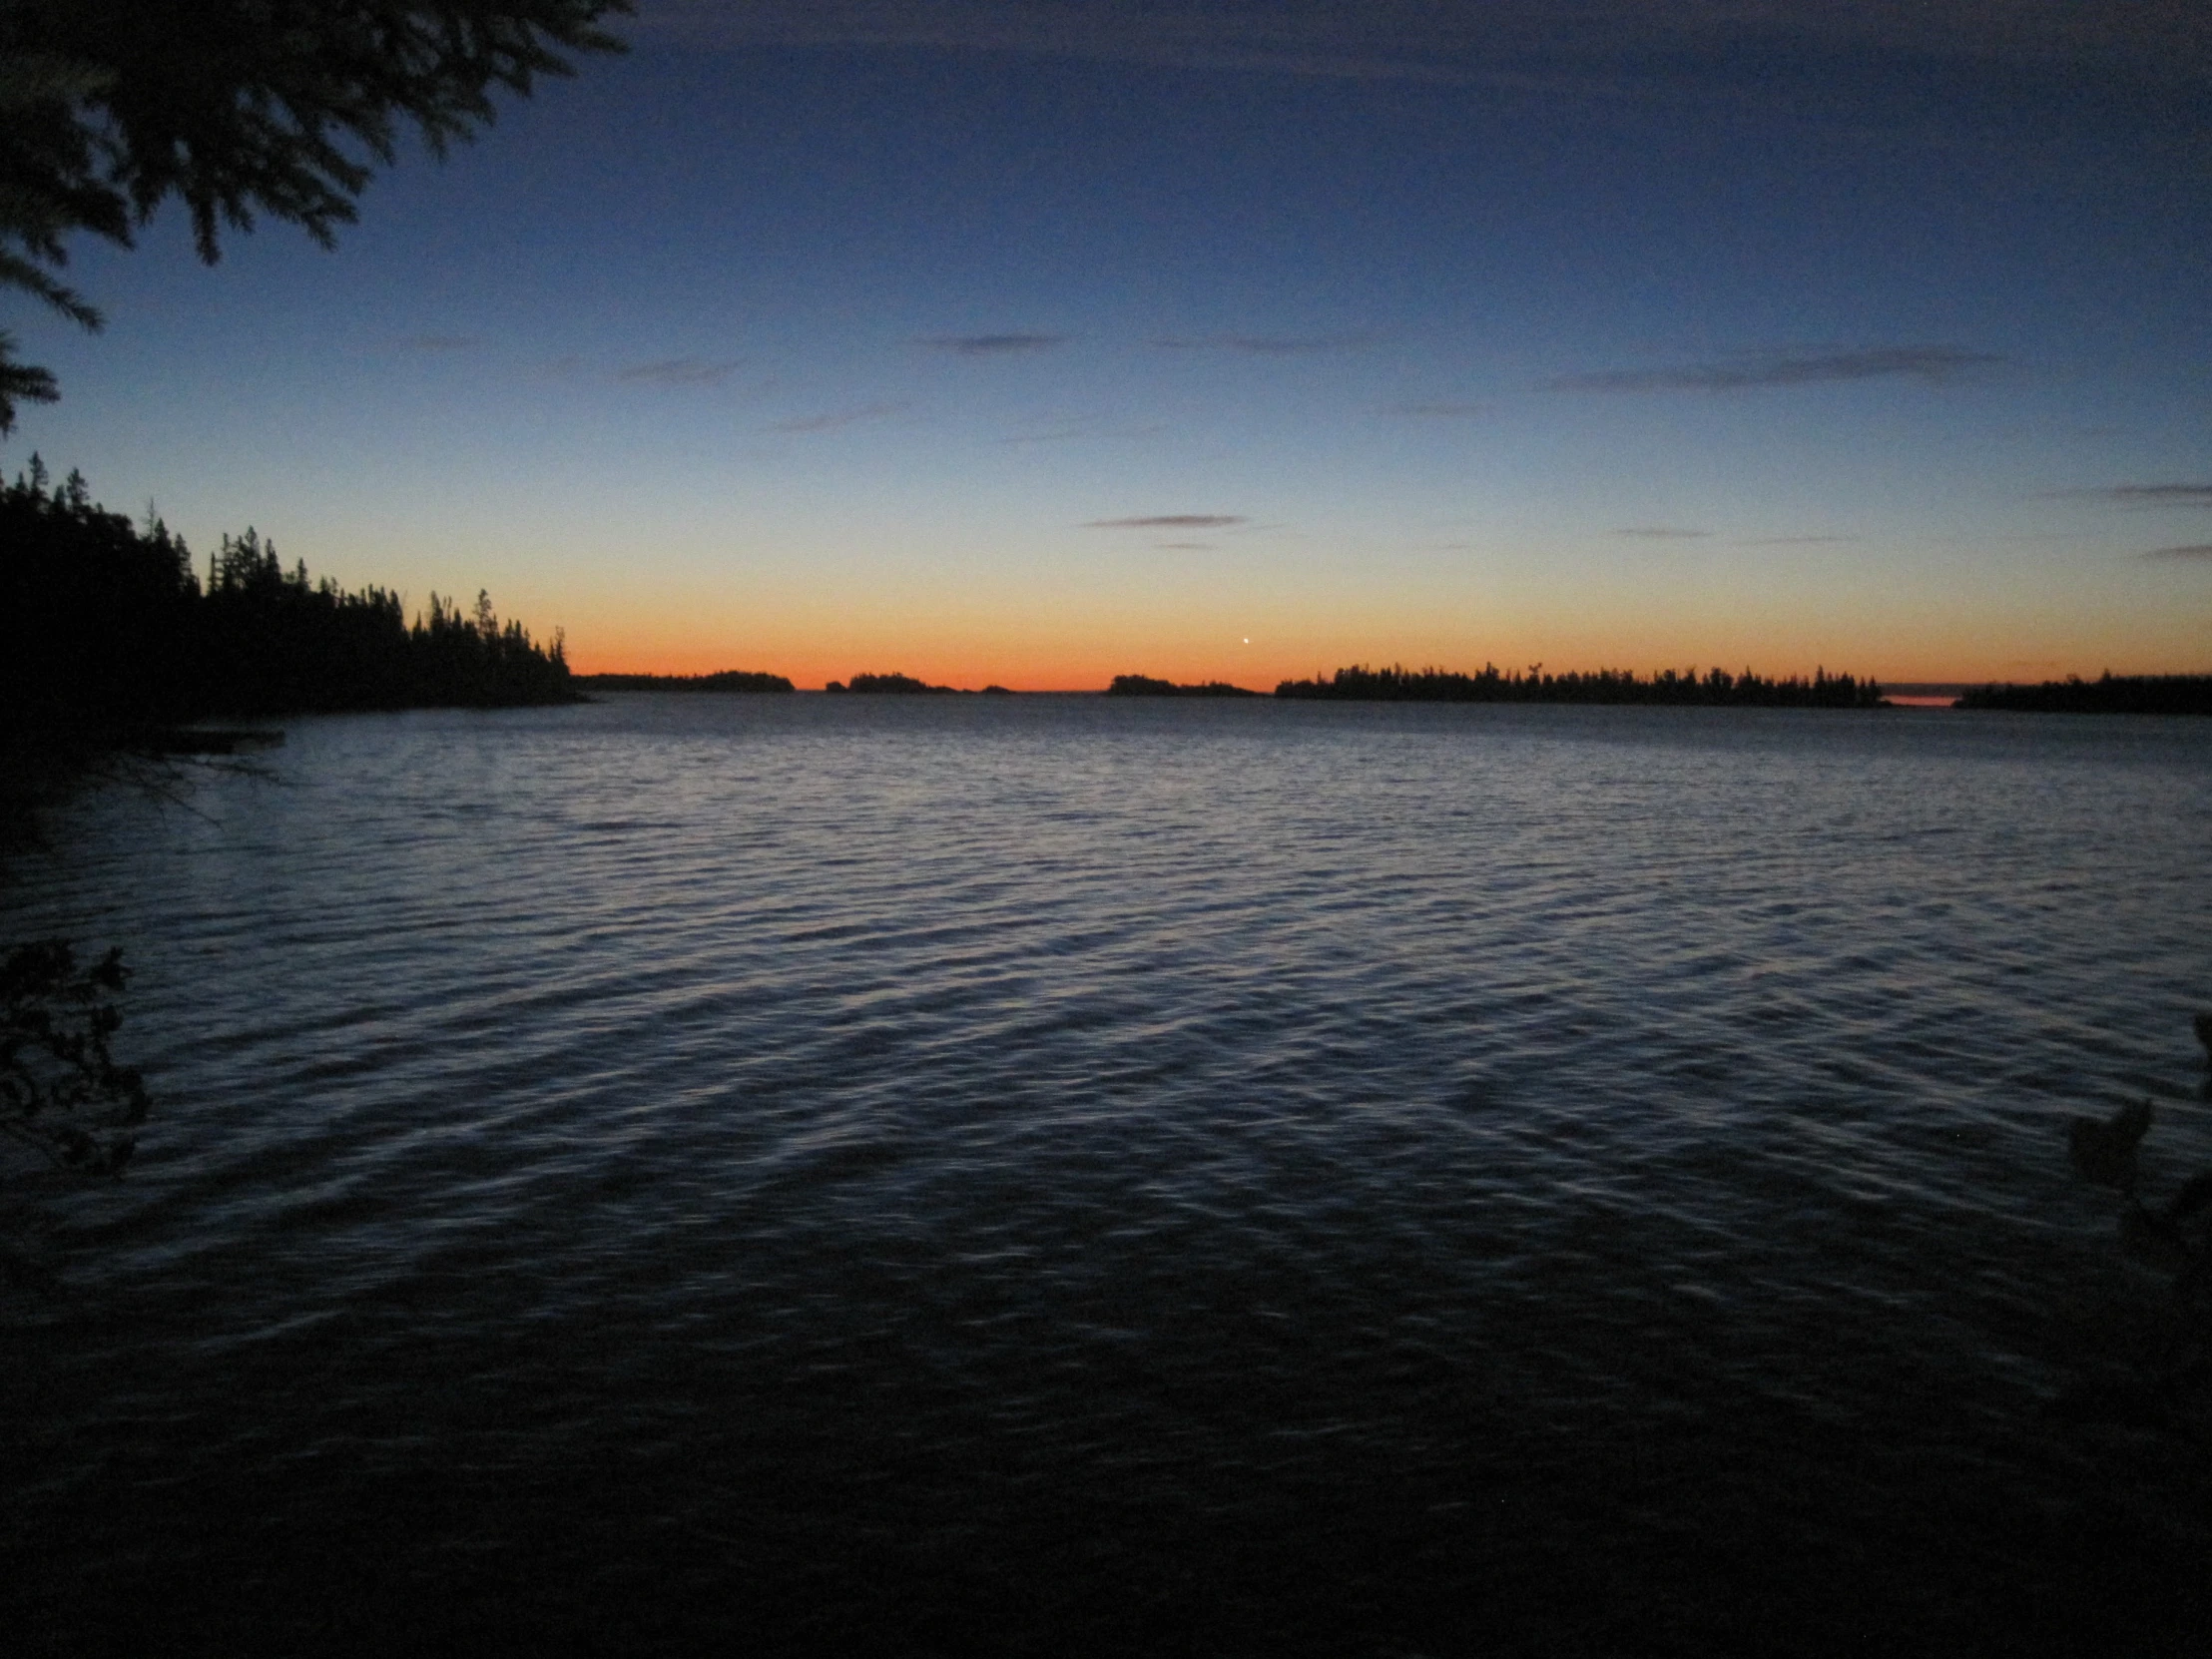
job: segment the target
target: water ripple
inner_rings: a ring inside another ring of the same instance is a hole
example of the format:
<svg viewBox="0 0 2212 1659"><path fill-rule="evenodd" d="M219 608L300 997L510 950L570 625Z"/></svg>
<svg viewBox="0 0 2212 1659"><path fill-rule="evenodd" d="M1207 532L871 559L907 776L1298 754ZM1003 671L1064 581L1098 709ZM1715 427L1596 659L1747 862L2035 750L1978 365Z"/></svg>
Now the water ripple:
<svg viewBox="0 0 2212 1659"><path fill-rule="evenodd" d="M2115 1262L2108 1211L2063 1166L2063 1117L2156 1092L2163 1168L2212 1160L2186 1016L2211 988L2212 735L2201 724L1651 711L1145 706L1094 701L630 698L566 712L307 720L278 754L279 781L210 780L186 816L113 795L71 805L36 880L5 893L7 932L115 940L140 967L124 1042L162 1103L139 1167L111 1190L36 1189L74 1297L9 1306L30 1344L5 1397L26 1433L8 1536L44 1629L88 1631L85 1587L136 1573L223 1630L313 1628L310 1561L358 1560L318 1594L386 1618L423 1595L463 1624L522 1599L531 1629L645 1631L636 1645L693 1646L741 1603L791 1647L982 1617L973 1646L1039 1647L1077 1627L1109 1646L1241 1650L1329 1630L1335 1651L1457 1648L1475 1624L1537 1650L1772 1650L1756 1581L1830 1559L1832 1614L1973 1641L2008 1596L2057 1637L2080 1627L2050 1603L2094 1515L2149 1515L2128 1544L2167 1564L2205 1547L2203 1459L2050 1437L2046 1402L2156 1292Z"/></svg>

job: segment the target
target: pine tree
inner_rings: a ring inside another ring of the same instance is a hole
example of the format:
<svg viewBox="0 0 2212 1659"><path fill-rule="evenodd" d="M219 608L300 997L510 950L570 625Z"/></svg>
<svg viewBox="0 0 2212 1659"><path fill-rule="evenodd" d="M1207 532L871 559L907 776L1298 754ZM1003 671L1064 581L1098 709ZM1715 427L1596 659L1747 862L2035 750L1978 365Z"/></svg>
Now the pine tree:
<svg viewBox="0 0 2212 1659"><path fill-rule="evenodd" d="M627 0L0 0L0 285L25 291L89 329L101 327L101 313L55 275L67 264L67 238L88 233L124 247L170 196L186 203L198 255L210 265L220 257L221 231L250 232L259 213L294 224L328 247L378 166L394 163L400 125L411 124L435 156L494 121L493 88L528 97L538 77L573 74L566 53L622 50L599 20L633 9ZM12 337L0 329L0 434L12 429L18 400L53 401L60 393L51 371L15 360Z"/></svg>

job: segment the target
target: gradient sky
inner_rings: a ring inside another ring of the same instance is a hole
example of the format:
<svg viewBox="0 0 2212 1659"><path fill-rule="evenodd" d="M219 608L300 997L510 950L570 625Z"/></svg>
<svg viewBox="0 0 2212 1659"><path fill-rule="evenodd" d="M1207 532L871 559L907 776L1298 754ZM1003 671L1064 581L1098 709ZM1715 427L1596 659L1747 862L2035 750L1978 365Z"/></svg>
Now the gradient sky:
<svg viewBox="0 0 2212 1659"><path fill-rule="evenodd" d="M1097 687L1120 671L1261 685L1353 662L1849 670L1895 682L2212 670L2212 32L2204 8L2157 2L1438 4L642 0L631 53L547 86L442 165L414 155L376 180L335 254L269 223L203 269L171 212L129 253L81 245L68 275L111 318L96 337L14 302L5 321L64 384L0 449L11 474L33 450L133 514L151 502L202 551L248 523L341 582L491 595L588 670L773 669L809 686L863 670L1029 689Z"/></svg>

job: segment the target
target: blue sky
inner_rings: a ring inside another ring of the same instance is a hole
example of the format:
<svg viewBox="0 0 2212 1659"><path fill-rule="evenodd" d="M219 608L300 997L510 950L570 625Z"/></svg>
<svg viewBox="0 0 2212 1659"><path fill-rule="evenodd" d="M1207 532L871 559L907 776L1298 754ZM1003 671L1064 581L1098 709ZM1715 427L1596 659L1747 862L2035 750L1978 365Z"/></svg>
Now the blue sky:
<svg viewBox="0 0 2212 1659"><path fill-rule="evenodd" d="M97 337L18 309L25 354L62 374L64 402L29 410L3 454L81 467L111 506L159 509L201 547L250 522L318 572L425 593L484 588L589 668L773 668L803 683L894 668L962 685L1089 686L1126 671L1261 684L1349 662L1855 670L1898 681L2212 669L2212 204L2207 25L2179 6L1556 5L710 4L644 4L628 58L584 63L441 165L413 156L375 182L334 254L271 224L199 267L178 218L157 220L132 253L81 247L70 273L111 318Z"/></svg>

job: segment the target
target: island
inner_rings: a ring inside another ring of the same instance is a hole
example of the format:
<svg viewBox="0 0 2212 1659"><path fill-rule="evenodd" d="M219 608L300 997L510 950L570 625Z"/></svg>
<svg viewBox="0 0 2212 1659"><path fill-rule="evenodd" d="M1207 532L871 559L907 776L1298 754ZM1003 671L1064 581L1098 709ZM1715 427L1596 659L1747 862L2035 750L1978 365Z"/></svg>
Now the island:
<svg viewBox="0 0 2212 1659"><path fill-rule="evenodd" d="M572 684L585 691L663 691L744 695L793 693L796 687L788 677L766 672L727 670L708 674L691 676L611 673L572 676Z"/></svg>
<svg viewBox="0 0 2212 1659"><path fill-rule="evenodd" d="M855 674L846 682L830 681L825 687L826 692L837 694L888 695L961 695L958 688L929 684L904 674L895 672L886 674ZM993 695L1013 695L1005 688L994 686L986 689Z"/></svg>
<svg viewBox="0 0 2212 1659"><path fill-rule="evenodd" d="M1259 697L1265 694L1217 681L1194 685L1179 685L1167 680L1132 674L1115 676L1105 695L1123 697L1178 697L1245 698Z"/></svg>

